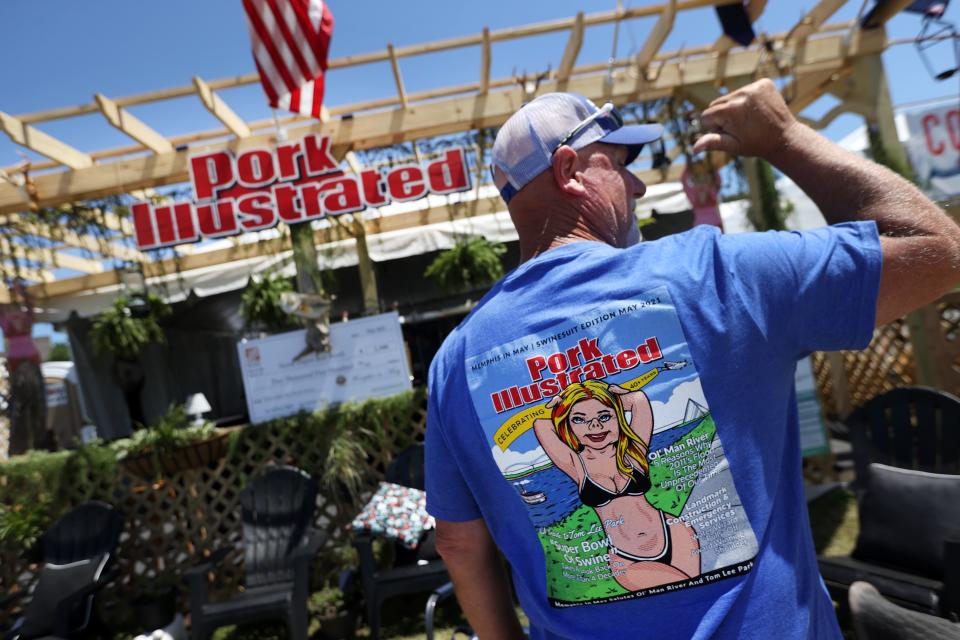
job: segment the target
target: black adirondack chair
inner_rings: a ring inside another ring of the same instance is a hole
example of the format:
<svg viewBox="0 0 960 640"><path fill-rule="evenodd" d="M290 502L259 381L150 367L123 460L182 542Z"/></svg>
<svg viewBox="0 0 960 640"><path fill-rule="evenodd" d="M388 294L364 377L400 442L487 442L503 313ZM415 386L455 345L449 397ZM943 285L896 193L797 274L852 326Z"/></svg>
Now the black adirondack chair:
<svg viewBox="0 0 960 640"><path fill-rule="evenodd" d="M849 602L857 640L960 640L960 624L937 617L903 608L885 599L875 587L865 582L856 582L850 587Z"/></svg>
<svg viewBox="0 0 960 640"><path fill-rule="evenodd" d="M387 599L401 595L431 591L449 581L449 576L440 556L436 553L434 531L430 530L424 537L416 550L409 550L398 543L394 543L394 562L391 568L378 570L372 549L373 537L366 533L359 534L352 540L359 554L361 581L366 602L367 620L370 629L370 639L375 640L379 639L381 606ZM402 451L389 466L385 475L385 481L417 489L424 489L424 450L422 444L416 444Z"/></svg>
<svg viewBox="0 0 960 640"><path fill-rule="evenodd" d="M872 399L847 419L857 477L852 487L857 490L860 531L856 548L850 556L819 557L820 571L830 592L841 605L841 615L846 616L847 590L854 581L865 581L875 586L883 596L898 605L929 614L950 617L960 614L960 516L957 507L960 496L960 399L948 393L922 387L908 387L893 390Z"/></svg>
<svg viewBox="0 0 960 640"><path fill-rule="evenodd" d="M861 479L866 478L868 465L874 462L902 468L946 474L960 474L960 398L946 392L926 387L901 387L877 396L855 411L846 420L849 430L857 479L854 486L858 486Z"/></svg>
<svg viewBox="0 0 960 640"><path fill-rule="evenodd" d="M96 500L79 505L62 516L43 534L28 554L29 558L42 563L38 582L32 593L23 615L5 635L9 639L28 640L41 637L72 638L93 631L98 623L94 606L95 593L115 576L110 565L119 541L124 521L122 514L108 504Z"/></svg>
<svg viewBox="0 0 960 640"><path fill-rule="evenodd" d="M269 469L253 480L240 495L245 576L245 589L240 595L225 601L212 602L208 600L207 575L235 549L229 548L219 549L205 562L187 571L184 577L188 584L192 626L191 635L194 640L205 640L218 627L229 624L242 624L271 619L285 620L293 640L305 640L307 636L307 600L309 592L309 573L311 561L325 540L325 535L311 527L316 506L317 483L301 469L285 466L277 466Z"/></svg>

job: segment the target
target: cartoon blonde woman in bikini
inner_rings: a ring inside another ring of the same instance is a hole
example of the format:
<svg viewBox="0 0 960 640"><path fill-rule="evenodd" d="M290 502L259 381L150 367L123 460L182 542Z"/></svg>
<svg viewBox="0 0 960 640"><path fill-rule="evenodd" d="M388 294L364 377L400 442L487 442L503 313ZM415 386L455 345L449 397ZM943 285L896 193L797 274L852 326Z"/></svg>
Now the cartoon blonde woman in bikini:
<svg viewBox="0 0 960 640"><path fill-rule="evenodd" d="M555 465L577 483L582 503L593 508L602 523L609 540L610 568L619 585L631 591L679 581L700 575L699 545L694 529L680 522L668 524L666 515L647 501L645 494L651 486L647 456L654 423L651 405L643 391L631 391L597 380L572 383L547 404L552 418L535 420L534 431L542 447Z"/></svg>

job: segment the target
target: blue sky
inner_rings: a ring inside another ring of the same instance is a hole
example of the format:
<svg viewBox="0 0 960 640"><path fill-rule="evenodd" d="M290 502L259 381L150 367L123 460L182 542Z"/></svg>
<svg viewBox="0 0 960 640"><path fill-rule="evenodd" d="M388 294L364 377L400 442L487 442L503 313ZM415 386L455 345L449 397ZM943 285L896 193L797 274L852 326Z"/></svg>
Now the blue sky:
<svg viewBox="0 0 960 640"><path fill-rule="evenodd" d="M240 0L170 0L152 3L117 0L82 2L63 0L3 0L0 11L0 110L13 115L91 102L95 92L117 97L190 84L193 75L209 80L250 73L254 69ZM383 49L388 42L398 46L478 33L486 25L493 30L571 16L580 10L590 13L615 9L615 0L576 3L570 0L487 1L479 3L420 1L405 2L328 0L335 19L331 58ZM401 65L407 92L475 81L479 72L480 50L474 47L447 53L403 59ZM895 105L957 94L957 79L938 84L929 78L911 45L891 48L883 55ZM492 77L543 70L560 59L568 34L558 33L493 45ZM389 63L379 63L331 73L326 94L330 105L395 95ZM195 98L186 98L132 109L133 113L164 135L171 136L220 127ZM131 144L129 140L94 114L44 124L39 128L86 152ZM682 12L663 50L710 43L720 34L712 8ZM790 28L815 1L770 0L757 30L775 34ZM243 117L251 121L271 116L258 85L223 92L223 97ZM588 28L579 63L606 61L612 51L613 27ZM624 23L619 34L618 58L637 52L655 21L651 18ZM888 27L892 38L911 37L920 30L920 18L906 14L895 17ZM0 167L19 163L22 149L0 135ZM837 140L862 122L850 115L839 118L825 133ZM860 8L860 0L851 0L832 20L852 19ZM813 116L823 113L833 104L825 100L810 111ZM960 9L953 5L945 18L960 20ZM627 8L649 3L625 0Z"/></svg>

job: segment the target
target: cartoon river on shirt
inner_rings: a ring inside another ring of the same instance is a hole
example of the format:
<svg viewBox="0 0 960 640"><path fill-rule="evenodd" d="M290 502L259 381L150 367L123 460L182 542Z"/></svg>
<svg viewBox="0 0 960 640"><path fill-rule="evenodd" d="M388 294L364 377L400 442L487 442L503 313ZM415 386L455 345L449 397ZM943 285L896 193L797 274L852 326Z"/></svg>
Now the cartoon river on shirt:
<svg viewBox="0 0 960 640"><path fill-rule="evenodd" d="M735 489L719 437L668 291L660 287L635 300L615 302L544 332L489 349L468 359L466 366L471 395L500 471L526 506L545 553L547 593L552 605L560 607L649 596L689 588L749 572L758 544Z"/></svg>

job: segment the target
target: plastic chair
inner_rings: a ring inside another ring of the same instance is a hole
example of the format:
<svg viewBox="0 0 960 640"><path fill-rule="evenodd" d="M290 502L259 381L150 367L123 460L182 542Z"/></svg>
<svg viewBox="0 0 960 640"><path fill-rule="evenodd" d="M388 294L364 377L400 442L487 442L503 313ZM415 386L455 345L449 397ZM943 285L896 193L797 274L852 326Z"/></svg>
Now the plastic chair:
<svg viewBox="0 0 960 640"><path fill-rule="evenodd" d="M28 553L29 557L43 563L38 580L23 615L6 634L6 638L25 640L44 637L72 638L97 626L94 597L97 591L115 577L116 572L108 569L119 542L124 520L122 514L108 504L97 501L90 501L77 506L56 520ZM8 602L19 598L11 597Z"/></svg>
<svg viewBox="0 0 960 640"><path fill-rule="evenodd" d="M411 551L398 543L394 545L394 562L391 568L379 570L373 552L373 537L367 533L359 534L352 541L357 550L360 562L360 576L366 602L367 621L371 631L370 638L375 640L379 638L381 606L387 599L401 595L431 591L448 582L450 578L440 556L435 552L434 531L430 530L425 536L416 550ZM385 481L422 490L424 486L424 449L421 443L409 447L400 453L389 466L385 475Z"/></svg>
<svg viewBox="0 0 960 640"><path fill-rule="evenodd" d="M849 593L849 604L856 636L860 640L928 640L934 638L945 640L960 640L960 624L930 615L906 609L886 600L874 586L866 582L859 581L851 585Z"/></svg>
<svg viewBox="0 0 960 640"><path fill-rule="evenodd" d="M845 421L849 429L858 487L867 474L869 463L875 462L902 468L946 474L960 474L960 398L946 392L926 387L901 387L876 396L851 414Z"/></svg>
<svg viewBox="0 0 960 640"><path fill-rule="evenodd" d="M207 588L207 575L235 549L229 547L218 550L205 562L187 571L183 576L188 584L192 625L191 636L196 640L205 640L218 627L229 624L242 624L269 619L286 620L292 639L305 640L307 636L307 600L309 593L309 574L311 561L327 537L312 527L316 505L317 483L302 470L284 465L269 469L253 480L240 495L245 575L245 590L241 594L227 601L209 602Z"/></svg>

